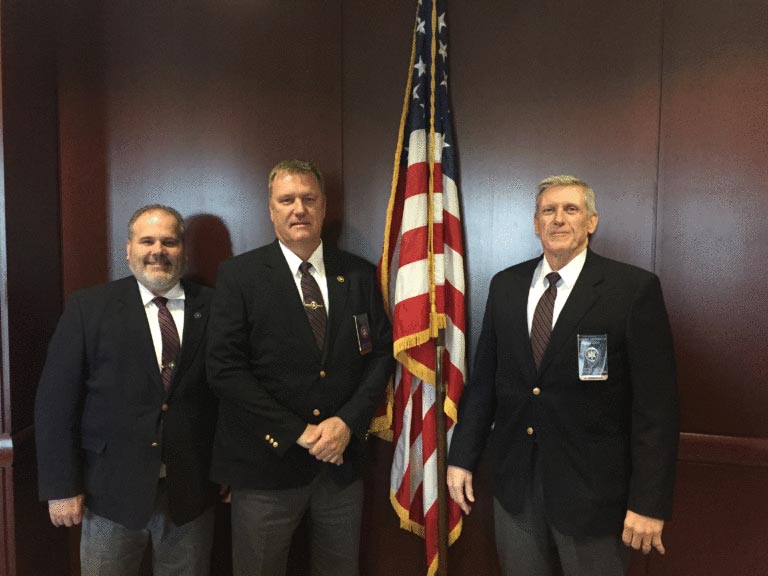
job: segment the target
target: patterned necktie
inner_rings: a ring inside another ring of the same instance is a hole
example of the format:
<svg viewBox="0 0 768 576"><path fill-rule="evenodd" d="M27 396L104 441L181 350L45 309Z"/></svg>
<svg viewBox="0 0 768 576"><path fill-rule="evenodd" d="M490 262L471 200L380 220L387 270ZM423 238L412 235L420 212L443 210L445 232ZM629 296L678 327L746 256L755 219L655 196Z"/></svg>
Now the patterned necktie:
<svg viewBox="0 0 768 576"><path fill-rule="evenodd" d="M535 309L531 329L531 342L536 368L538 370L549 342L552 327L553 313L554 305L557 293L557 283L560 279L560 275L556 272L550 272L546 277L549 282L549 286L540 299Z"/></svg>
<svg viewBox="0 0 768 576"><path fill-rule="evenodd" d="M301 273L301 287L305 310L317 344L318 348L323 350L327 319L327 315L324 307L322 293L316 280L309 272L312 265L306 261L301 263L299 269Z"/></svg>
<svg viewBox="0 0 768 576"><path fill-rule="evenodd" d="M180 342L177 328L170 311L167 309L167 298L161 297L157 297L152 300L158 308L158 318L160 327L162 346L162 351L161 355L162 359L161 379L167 394L170 390L170 386L177 359L180 349Z"/></svg>

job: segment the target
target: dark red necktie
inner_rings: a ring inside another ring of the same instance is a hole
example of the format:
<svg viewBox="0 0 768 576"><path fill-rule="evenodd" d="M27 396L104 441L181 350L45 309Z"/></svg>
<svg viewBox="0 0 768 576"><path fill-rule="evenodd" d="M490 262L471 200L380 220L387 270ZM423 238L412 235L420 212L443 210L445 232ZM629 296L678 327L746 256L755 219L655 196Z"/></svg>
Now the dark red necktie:
<svg viewBox="0 0 768 576"><path fill-rule="evenodd" d="M157 297L152 300L158 306L158 317L161 335L162 347L161 361L162 365L161 370L161 379L167 394L170 390L170 386L172 377L176 364L180 349L180 343L178 331L174 320L171 313L167 307L167 298L161 297Z"/></svg>
<svg viewBox="0 0 768 576"><path fill-rule="evenodd" d="M299 269L301 273L301 288L305 310L319 350L323 350L327 318L322 295L319 285L309 271L312 265L306 261L301 263Z"/></svg>
<svg viewBox="0 0 768 576"><path fill-rule="evenodd" d="M536 368L538 370L549 342L552 328L553 311L557 293L557 283L560 279L560 275L556 272L550 272L546 277L549 282L549 286L540 299L535 309L533 317L530 337Z"/></svg>

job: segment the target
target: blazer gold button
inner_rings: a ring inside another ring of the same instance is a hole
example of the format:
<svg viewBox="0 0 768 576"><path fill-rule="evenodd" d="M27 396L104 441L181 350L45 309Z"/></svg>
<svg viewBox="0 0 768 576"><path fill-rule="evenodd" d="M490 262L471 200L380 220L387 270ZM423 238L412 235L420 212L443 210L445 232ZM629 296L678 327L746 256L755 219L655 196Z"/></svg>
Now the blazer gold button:
<svg viewBox="0 0 768 576"><path fill-rule="evenodd" d="M167 412L169 407L167 403L163 403L165 404L162 404L161 409L163 412Z"/></svg>
<svg viewBox="0 0 768 576"><path fill-rule="evenodd" d="M532 427L528 427L526 431L529 436L534 434L534 430Z"/></svg>
<svg viewBox="0 0 768 576"><path fill-rule="evenodd" d="M271 442L271 437L268 433L265 437L265 440L269 442Z"/></svg>
<svg viewBox="0 0 768 576"><path fill-rule="evenodd" d="M532 391L534 395L536 395L538 396L541 392L540 388L536 387L532 389Z"/></svg>
<svg viewBox="0 0 768 576"><path fill-rule="evenodd" d="M319 374L321 378L325 378L326 376L326 372L323 370L321 370Z"/></svg>
<svg viewBox="0 0 768 576"><path fill-rule="evenodd" d="M345 279L344 276L340 275L336 277L337 282L342 283L346 280Z"/></svg>
<svg viewBox="0 0 768 576"><path fill-rule="evenodd" d="M157 447L158 445L158 443L156 442L152 442L151 445L153 447Z"/></svg>
<svg viewBox="0 0 768 576"><path fill-rule="evenodd" d="M318 409L314 409L312 413L315 416L319 416L320 414L320 410Z"/></svg>
<svg viewBox="0 0 768 576"><path fill-rule="evenodd" d="M279 445L278 442L275 441L273 444L274 449L275 448L278 448Z"/></svg>

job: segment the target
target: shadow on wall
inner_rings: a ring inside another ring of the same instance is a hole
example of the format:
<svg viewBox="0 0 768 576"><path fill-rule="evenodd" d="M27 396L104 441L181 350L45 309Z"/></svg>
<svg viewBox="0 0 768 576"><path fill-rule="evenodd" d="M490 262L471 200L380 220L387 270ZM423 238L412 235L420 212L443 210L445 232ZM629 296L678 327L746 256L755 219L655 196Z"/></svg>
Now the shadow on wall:
<svg viewBox="0 0 768 576"><path fill-rule="evenodd" d="M186 219L186 245L188 261L187 278L204 285L211 287L215 285L216 275L219 265L233 255L233 250L231 236L227 227L220 217L208 214L196 214Z"/></svg>

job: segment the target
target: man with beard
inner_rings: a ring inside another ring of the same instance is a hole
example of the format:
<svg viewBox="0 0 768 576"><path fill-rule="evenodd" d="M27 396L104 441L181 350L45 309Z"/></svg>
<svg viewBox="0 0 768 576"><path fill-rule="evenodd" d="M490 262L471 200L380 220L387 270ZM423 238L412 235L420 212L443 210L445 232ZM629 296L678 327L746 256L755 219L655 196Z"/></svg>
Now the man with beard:
<svg viewBox="0 0 768 576"><path fill-rule="evenodd" d="M185 264L183 219L175 209L152 204L136 211L128 225L127 258L133 276L77 292L71 296L51 341L36 400L35 420L40 499L48 502L50 519L55 526L74 526L82 521L81 572L83 576L137 576L148 541L152 547L154 575L208 575L213 521L213 486L208 479L217 404L206 383L204 353L211 289L180 280Z"/></svg>

